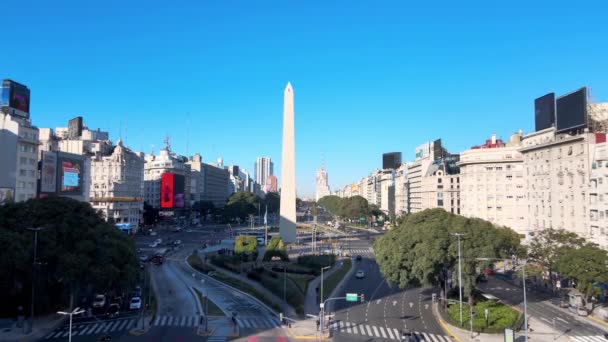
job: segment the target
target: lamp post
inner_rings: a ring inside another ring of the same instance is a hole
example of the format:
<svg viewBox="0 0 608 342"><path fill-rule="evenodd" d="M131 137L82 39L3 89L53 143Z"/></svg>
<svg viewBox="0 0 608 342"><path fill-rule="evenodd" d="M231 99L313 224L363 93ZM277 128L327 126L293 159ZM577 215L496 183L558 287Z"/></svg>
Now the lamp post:
<svg viewBox="0 0 608 342"><path fill-rule="evenodd" d="M458 240L458 260L459 258L458 264L459 294L459 304L460 322L461 327L463 323L462 302L462 285L461 264L461 236L463 236L467 234L459 233L452 233L452 235L456 236Z"/></svg>
<svg viewBox="0 0 608 342"><path fill-rule="evenodd" d="M34 232L34 239L33 262L32 284L31 291L31 319L29 327L29 332L33 331L34 318L34 314L35 292L35 286L37 259L37 238L38 232L46 228L43 227L32 227L27 229Z"/></svg>
<svg viewBox="0 0 608 342"><path fill-rule="evenodd" d="M72 338L72 317L73 315L77 315L84 312L84 310L77 307L73 311L69 312L66 312L60 311L56 313L63 315L68 315L70 320L69 327L69 340L67 341L71 342Z"/></svg>
<svg viewBox="0 0 608 342"><path fill-rule="evenodd" d="M320 298L321 316L320 320L321 326L321 332L323 332L324 322L324 305L321 305L324 301L323 289L324 287L324 270L328 269L332 266L321 267L321 287L320 292L321 298Z"/></svg>

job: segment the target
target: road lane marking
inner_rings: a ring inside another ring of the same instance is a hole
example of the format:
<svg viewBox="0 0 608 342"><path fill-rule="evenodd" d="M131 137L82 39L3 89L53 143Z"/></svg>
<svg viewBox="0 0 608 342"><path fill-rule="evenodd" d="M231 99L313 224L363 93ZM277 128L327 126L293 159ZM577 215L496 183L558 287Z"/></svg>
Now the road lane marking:
<svg viewBox="0 0 608 342"><path fill-rule="evenodd" d="M107 324L105 323L101 323L101 325L93 332L96 334L100 332L102 328Z"/></svg>
<svg viewBox="0 0 608 342"><path fill-rule="evenodd" d="M346 324L346 329L349 334L352 334L351 327L351 325L348 321Z"/></svg>
<svg viewBox="0 0 608 342"><path fill-rule="evenodd" d="M397 302L395 299L393 302L393 306L396 306Z"/></svg>
<svg viewBox="0 0 608 342"><path fill-rule="evenodd" d="M380 337L380 334L379 334L377 329L376 326L372 326L374 332L374 336L379 337Z"/></svg>
<svg viewBox="0 0 608 342"><path fill-rule="evenodd" d="M378 299L376 302L376 304L380 304L381 300L382 299Z"/></svg>
<svg viewBox="0 0 608 342"><path fill-rule="evenodd" d="M373 336L372 333L372 331L369 325L365 325L366 330L369 336Z"/></svg>
<svg viewBox="0 0 608 342"><path fill-rule="evenodd" d="M409 302L410 309L411 308L412 308L414 304L413 302Z"/></svg>
<svg viewBox="0 0 608 342"><path fill-rule="evenodd" d="M380 331L383 338L387 338L387 336L385 332L383 327L379 326L381 327L378 327Z"/></svg>
<svg viewBox="0 0 608 342"><path fill-rule="evenodd" d="M393 337L392 329L388 328L385 329L387 330L389 337L390 335L390 339L395 339L394 335Z"/></svg>

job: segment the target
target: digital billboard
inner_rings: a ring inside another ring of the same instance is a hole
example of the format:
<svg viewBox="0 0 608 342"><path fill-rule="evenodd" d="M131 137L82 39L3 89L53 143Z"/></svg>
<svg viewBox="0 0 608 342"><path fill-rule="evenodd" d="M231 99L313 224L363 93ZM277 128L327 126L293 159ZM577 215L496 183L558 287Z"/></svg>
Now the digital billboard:
<svg viewBox="0 0 608 342"><path fill-rule="evenodd" d="M18 83L11 80L5 79L2 85L2 101L3 111L11 114L29 118L30 106L30 90L24 85Z"/></svg>
<svg viewBox="0 0 608 342"><path fill-rule="evenodd" d="M83 161L74 159L64 158L60 156L58 161L59 171L59 177L58 181L60 185L59 193L82 193L83 169Z"/></svg>
<svg viewBox="0 0 608 342"><path fill-rule="evenodd" d="M383 164L382 168L385 169L396 169L400 167L402 158L401 153L402 152L392 152L390 153L384 153L383 156Z"/></svg>
<svg viewBox="0 0 608 342"><path fill-rule="evenodd" d="M418 146L415 150L415 160L417 161L421 159L427 158L430 154L431 146L432 148L432 144L433 143L429 142Z"/></svg>
<svg viewBox="0 0 608 342"><path fill-rule="evenodd" d="M42 158L40 174L40 193L55 193L57 190L57 157L54 152L50 152L44 151L42 154Z"/></svg>
<svg viewBox="0 0 608 342"><path fill-rule="evenodd" d="M553 126L555 122L555 93L550 93L538 98L534 100L535 112L535 130L539 131Z"/></svg>
<svg viewBox="0 0 608 342"><path fill-rule="evenodd" d="M161 177L161 208L169 209L176 208L183 208L185 205L185 178L183 175L179 175L172 173L164 173Z"/></svg>
<svg viewBox="0 0 608 342"><path fill-rule="evenodd" d="M557 133L565 132L587 127L587 87L582 88L569 94L557 98L556 103L556 129Z"/></svg>

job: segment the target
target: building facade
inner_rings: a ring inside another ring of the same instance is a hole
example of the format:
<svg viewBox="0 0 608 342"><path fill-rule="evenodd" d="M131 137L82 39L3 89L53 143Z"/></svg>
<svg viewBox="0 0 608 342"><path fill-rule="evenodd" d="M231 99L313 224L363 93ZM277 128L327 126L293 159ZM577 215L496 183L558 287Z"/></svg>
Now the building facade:
<svg viewBox="0 0 608 342"><path fill-rule="evenodd" d="M94 209L101 211L106 219L111 219L133 233L137 231L143 211L144 193L144 161L143 154L134 152L124 146L119 139L111 155L93 157L91 164L91 175L90 202Z"/></svg>
<svg viewBox="0 0 608 342"><path fill-rule="evenodd" d="M185 180L185 194L186 198L190 198L190 167L186 163L188 159L178 157L170 151L170 146L168 140L166 140L166 147L160 150L159 155L150 154L145 156L144 173L144 200L150 205L155 208L160 208L161 204L161 178L164 173L171 173L184 176Z"/></svg>
<svg viewBox="0 0 608 342"><path fill-rule="evenodd" d="M203 163L203 183L204 191L201 197L201 200L214 202L215 207L221 208L224 207L229 195L230 174L226 169L217 167L209 164Z"/></svg>
<svg viewBox="0 0 608 342"><path fill-rule="evenodd" d="M331 191L328 182L328 175L326 170L322 167L317 171L316 178L316 192L315 197L317 202L320 198L327 196L331 194Z"/></svg>
<svg viewBox="0 0 608 342"><path fill-rule="evenodd" d="M608 249L608 145L606 141L605 135L596 135L596 141L595 150L592 159L590 181L588 185L589 190L588 218L589 216L589 230L586 237L593 242L599 244L603 249Z"/></svg>
<svg viewBox="0 0 608 342"><path fill-rule="evenodd" d="M265 188L266 182L269 176L274 174L273 169L274 165L270 157L258 157L255 163L254 172L254 178L255 182L259 184L263 190Z"/></svg>
<svg viewBox="0 0 608 342"><path fill-rule="evenodd" d="M527 205L525 185L523 158L519 150L522 146L522 135L520 131L512 136L506 144L494 135L482 145L476 146L461 153L460 158L460 183L461 214L468 217L477 217L491 222L497 225L509 227L521 234L528 234L528 223L526 217Z"/></svg>

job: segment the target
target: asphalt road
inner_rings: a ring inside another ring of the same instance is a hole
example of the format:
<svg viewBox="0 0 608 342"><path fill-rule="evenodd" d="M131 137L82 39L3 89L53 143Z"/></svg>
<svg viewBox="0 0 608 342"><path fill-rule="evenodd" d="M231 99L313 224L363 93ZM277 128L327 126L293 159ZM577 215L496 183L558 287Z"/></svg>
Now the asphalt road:
<svg viewBox="0 0 608 342"><path fill-rule="evenodd" d="M404 329L408 329L414 333L415 341L449 341L433 316L431 309L431 303L432 291L415 288L404 290L388 286L381 274L372 254L364 254L361 261L353 261L354 272L351 277L347 279L343 291L336 296L342 297L349 293L364 294L365 302L347 302L343 300L337 300L329 309L334 315L329 326L336 341L377 341L398 340L400 332ZM351 249L364 249L370 247L369 241L359 240L351 242ZM358 270L365 271L365 278L357 279L354 274Z"/></svg>
<svg viewBox="0 0 608 342"><path fill-rule="evenodd" d="M571 314L564 308L560 308L552 303L547 296L532 292L527 292L527 311L530 318L530 327L534 330L534 320L540 320L550 326L554 326L559 331L570 336L602 336L607 332L586 321L585 318L576 316ZM522 288L511 284L496 277L489 277L487 283L479 284L480 289L495 296L508 303L519 306L523 311L523 292Z"/></svg>

